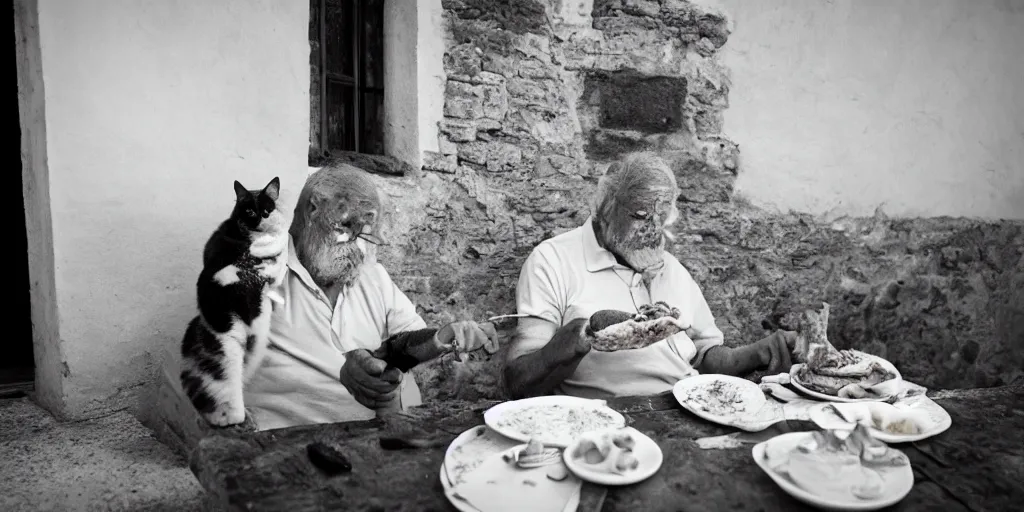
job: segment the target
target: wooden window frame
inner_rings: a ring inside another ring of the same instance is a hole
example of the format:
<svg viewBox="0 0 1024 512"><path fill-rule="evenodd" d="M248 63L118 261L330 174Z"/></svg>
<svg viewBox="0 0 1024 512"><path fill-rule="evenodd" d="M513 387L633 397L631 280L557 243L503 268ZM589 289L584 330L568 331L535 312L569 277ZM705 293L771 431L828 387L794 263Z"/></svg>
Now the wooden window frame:
<svg viewBox="0 0 1024 512"><path fill-rule="evenodd" d="M379 95L383 100L385 85L369 86L365 84L367 71L364 67L367 48L367 33L365 29L365 0L341 0L353 3L353 19L346 22L345 32L352 32L352 42L353 76L348 76L328 71L327 32L327 0L311 0L310 7L317 10L316 17L318 24L315 36L318 42L319 102L318 108L319 118L318 147L310 151L310 165L314 164L313 160L328 157L331 150L329 143L330 131L328 121L329 111L328 91L330 83L351 87L353 115L347 127L352 133L354 149L340 150L372 154L372 148L368 148L364 137L367 121L363 96L368 93ZM383 15L380 30L383 38Z"/></svg>

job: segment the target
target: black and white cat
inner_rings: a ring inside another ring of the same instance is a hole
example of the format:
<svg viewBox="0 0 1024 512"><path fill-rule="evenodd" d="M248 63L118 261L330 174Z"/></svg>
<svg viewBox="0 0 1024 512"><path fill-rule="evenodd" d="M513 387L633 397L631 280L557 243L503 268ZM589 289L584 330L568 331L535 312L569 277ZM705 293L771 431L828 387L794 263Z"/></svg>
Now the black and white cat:
<svg viewBox="0 0 1024 512"><path fill-rule="evenodd" d="M192 404L212 426L228 426L243 423L245 419L243 385L253 374L260 364L267 348L272 308L271 301L282 302L278 289L286 273L288 238L285 219L277 204L281 183L276 176L263 190L248 190L238 182L234 182L236 202L230 217L219 226L206 243L203 255L203 269L196 284L199 315L190 322L182 342L181 384Z"/></svg>

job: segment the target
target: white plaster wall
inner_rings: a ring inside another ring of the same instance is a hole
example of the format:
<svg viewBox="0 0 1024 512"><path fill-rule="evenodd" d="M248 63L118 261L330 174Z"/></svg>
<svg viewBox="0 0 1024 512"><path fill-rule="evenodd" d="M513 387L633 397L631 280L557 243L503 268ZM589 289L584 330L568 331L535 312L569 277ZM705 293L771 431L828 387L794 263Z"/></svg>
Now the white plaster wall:
<svg viewBox="0 0 1024 512"><path fill-rule="evenodd" d="M734 31L722 54L733 76L724 132L740 144L742 162L736 190L758 205L816 213L869 215L880 205L890 216L957 216L1024 219L1024 0L771 0L701 0L719 4L732 18Z"/></svg>
<svg viewBox="0 0 1024 512"><path fill-rule="evenodd" d="M45 100L45 127L57 302L64 362L63 413L75 417L120 406L132 406L138 387L151 377L163 351L178 344L194 308L194 283L201 266L201 249L210 233L232 209L234 179L254 189L279 175L285 195L295 197L305 178L309 127L308 2L282 2L275 0L210 0L198 3L156 0L41 0L37 8Z"/></svg>
<svg viewBox="0 0 1024 512"><path fill-rule="evenodd" d="M422 151L438 151L438 122L443 119L444 84L443 57L444 51L441 0L388 0L384 2L385 130L385 154L408 163L418 170L422 165Z"/></svg>

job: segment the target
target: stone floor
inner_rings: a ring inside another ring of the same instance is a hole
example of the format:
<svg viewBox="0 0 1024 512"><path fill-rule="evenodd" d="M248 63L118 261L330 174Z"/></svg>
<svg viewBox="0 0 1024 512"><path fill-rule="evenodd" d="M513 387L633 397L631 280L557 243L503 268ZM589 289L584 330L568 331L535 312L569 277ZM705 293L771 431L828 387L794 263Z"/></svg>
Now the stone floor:
<svg viewBox="0 0 1024 512"><path fill-rule="evenodd" d="M61 423L26 398L0 399L0 510L7 512L24 511L186 511L206 510L203 491L184 460L158 441L126 410L89 420Z"/></svg>

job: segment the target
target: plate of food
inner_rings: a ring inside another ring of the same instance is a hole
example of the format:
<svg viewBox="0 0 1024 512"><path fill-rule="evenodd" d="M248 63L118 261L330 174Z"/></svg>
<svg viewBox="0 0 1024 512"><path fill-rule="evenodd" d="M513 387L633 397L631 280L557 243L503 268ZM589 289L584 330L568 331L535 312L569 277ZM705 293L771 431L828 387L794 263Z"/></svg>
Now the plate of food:
<svg viewBox="0 0 1024 512"><path fill-rule="evenodd" d="M536 443L520 444L482 425L466 430L450 444L441 467L440 478L445 495L455 508L462 512L490 512L524 510L545 510L549 512L574 512L579 504L582 482L570 473L562 461L561 451Z"/></svg>
<svg viewBox="0 0 1024 512"><path fill-rule="evenodd" d="M902 377L894 365L880 357L855 350L838 350L827 340L827 330L830 308L829 303L824 303L821 311L807 310L802 313L797 331L796 356L800 363L793 365L790 371L791 384L804 394L822 400L840 402L885 401L898 395L903 389Z"/></svg>
<svg viewBox="0 0 1024 512"><path fill-rule="evenodd" d="M626 485L643 481L656 473L661 467L663 460L663 454L659 446L651 438L631 427L584 434L563 451L565 465L571 472L583 480L603 485Z"/></svg>
<svg viewBox="0 0 1024 512"><path fill-rule="evenodd" d="M499 434L524 443L533 440L537 440L551 447L564 448L584 433L626 426L626 420L620 413L608 407L605 401L557 395L531 398L504 402L488 409L484 414L485 424Z"/></svg>
<svg viewBox="0 0 1024 512"><path fill-rule="evenodd" d="M859 424L852 430L827 430L811 432L795 432L780 435L755 445L752 451L755 462L773 481L794 498L814 506L831 510L858 511L878 510L898 503L910 492L915 481L909 458L903 453L872 437L867 428Z"/></svg>
<svg viewBox="0 0 1024 512"><path fill-rule="evenodd" d="M949 428L952 423L950 415L938 404L924 395L919 395L894 404L879 402L853 403L835 403L813 409L810 414L810 419L822 429L852 429L858 422L868 428L873 437L887 443L900 443L917 441L940 434Z"/></svg>
<svg viewBox="0 0 1024 512"><path fill-rule="evenodd" d="M758 385L748 380L734 376L715 374L704 374L679 380L673 388L673 394L682 407L706 420L752 432L760 431L780 420L778 408L769 403Z"/></svg>

